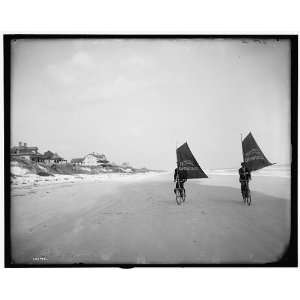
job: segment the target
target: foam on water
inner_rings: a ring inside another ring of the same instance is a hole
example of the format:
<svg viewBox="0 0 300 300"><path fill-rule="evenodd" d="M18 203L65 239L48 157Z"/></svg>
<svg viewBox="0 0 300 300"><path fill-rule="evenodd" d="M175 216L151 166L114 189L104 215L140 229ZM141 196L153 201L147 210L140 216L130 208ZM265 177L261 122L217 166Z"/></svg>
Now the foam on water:
<svg viewBox="0 0 300 300"><path fill-rule="evenodd" d="M279 177L290 178L291 176L291 169L290 165L274 165L262 169L257 171L252 172L253 177L254 176L262 176ZM226 168L222 169L209 169L204 171L209 175L233 175L237 176L238 174L238 169L236 168Z"/></svg>

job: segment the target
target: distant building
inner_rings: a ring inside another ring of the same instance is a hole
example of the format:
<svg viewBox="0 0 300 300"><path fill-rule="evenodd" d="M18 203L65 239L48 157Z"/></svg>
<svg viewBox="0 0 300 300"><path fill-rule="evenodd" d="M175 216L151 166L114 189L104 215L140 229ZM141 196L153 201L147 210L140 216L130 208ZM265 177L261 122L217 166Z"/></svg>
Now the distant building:
<svg viewBox="0 0 300 300"><path fill-rule="evenodd" d="M38 147L31 147L27 146L27 143L21 144L23 143L19 142L19 146L15 146L11 148L11 157L16 157L23 158L31 160L35 162L56 163L66 162L66 160L61 157L56 153L54 153L50 151L48 151L43 154L39 153L38 151Z"/></svg>
<svg viewBox="0 0 300 300"><path fill-rule="evenodd" d="M61 157L56 153L54 153L48 150L48 151L45 152L43 156L45 162L48 163L63 163L68 161L66 160Z"/></svg>
<svg viewBox="0 0 300 300"><path fill-rule="evenodd" d="M109 162L106 158L107 157L103 154L93 153L89 153L91 154L86 155L83 160L82 164L88 166L105 166L110 163Z"/></svg>
<svg viewBox="0 0 300 300"><path fill-rule="evenodd" d="M45 160L44 155L39 153L35 154L34 154L30 156L30 159L35 162L43 162L44 164Z"/></svg>
<svg viewBox="0 0 300 300"><path fill-rule="evenodd" d="M12 147L10 153L12 158L13 157L18 157L22 158L31 159L31 156L34 156L39 154L38 151L38 147L31 147L27 146L27 143L22 144L22 142L19 142L19 145L17 146Z"/></svg>
<svg viewBox="0 0 300 300"><path fill-rule="evenodd" d="M64 159L56 153L54 153L54 155L52 157L52 161L55 163L65 163L68 161Z"/></svg>
<svg viewBox="0 0 300 300"><path fill-rule="evenodd" d="M80 166L83 162L84 158L75 158L71 160L71 164L75 165L79 165L80 163Z"/></svg>

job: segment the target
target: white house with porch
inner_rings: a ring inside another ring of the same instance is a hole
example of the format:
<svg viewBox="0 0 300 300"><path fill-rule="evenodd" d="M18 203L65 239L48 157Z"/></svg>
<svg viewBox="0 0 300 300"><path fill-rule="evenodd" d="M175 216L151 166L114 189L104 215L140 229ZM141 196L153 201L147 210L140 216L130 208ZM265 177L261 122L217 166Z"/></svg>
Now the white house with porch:
<svg viewBox="0 0 300 300"><path fill-rule="evenodd" d="M85 156L82 162L82 165L91 166L106 166L109 162L104 154L100 154L96 153L93 152Z"/></svg>

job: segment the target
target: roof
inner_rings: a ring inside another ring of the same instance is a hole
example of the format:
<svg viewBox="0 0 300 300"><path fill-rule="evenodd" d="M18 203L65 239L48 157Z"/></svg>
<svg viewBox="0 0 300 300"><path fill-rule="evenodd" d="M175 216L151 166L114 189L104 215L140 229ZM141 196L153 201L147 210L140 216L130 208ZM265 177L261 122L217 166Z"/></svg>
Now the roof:
<svg viewBox="0 0 300 300"><path fill-rule="evenodd" d="M30 147L26 148L22 147L24 148L20 147L13 147L13 149L12 147L10 151L12 154L19 153L26 154L30 154L36 152L38 148Z"/></svg>
<svg viewBox="0 0 300 300"><path fill-rule="evenodd" d="M45 159L52 160L63 160L63 158L56 153L54 153L48 150L49 151L47 151L43 154L43 158Z"/></svg>
<svg viewBox="0 0 300 300"><path fill-rule="evenodd" d="M101 163L103 165L110 163L108 160L104 159L101 159L97 160L97 163Z"/></svg>
<svg viewBox="0 0 300 300"><path fill-rule="evenodd" d="M35 157L39 157L44 158L44 155L40 153L35 153L30 156Z"/></svg>
<svg viewBox="0 0 300 300"><path fill-rule="evenodd" d="M10 153L11 156L32 156L35 154L29 153L25 152L27 153Z"/></svg>
<svg viewBox="0 0 300 300"><path fill-rule="evenodd" d="M11 152L11 154L17 154L30 155L35 153L35 152L34 150L20 149L18 150L20 151L16 151L16 149L13 149L9 152Z"/></svg>
<svg viewBox="0 0 300 300"><path fill-rule="evenodd" d="M34 146L29 146L25 145L27 146L22 145L20 146L14 146L10 149L38 149L38 147Z"/></svg>
<svg viewBox="0 0 300 300"><path fill-rule="evenodd" d="M52 159L58 160L59 159L64 159L61 157L56 153L52 156Z"/></svg>
<svg viewBox="0 0 300 300"><path fill-rule="evenodd" d="M82 158L75 158L71 160L71 163L83 162L84 159Z"/></svg>
<svg viewBox="0 0 300 300"><path fill-rule="evenodd" d="M52 158L54 154L54 153L48 150L49 151L44 152L44 158L47 159L52 159Z"/></svg>
<svg viewBox="0 0 300 300"><path fill-rule="evenodd" d="M86 156L91 155L99 159L101 159L106 160L106 156L103 154L94 153L90 153Z"/></svg>

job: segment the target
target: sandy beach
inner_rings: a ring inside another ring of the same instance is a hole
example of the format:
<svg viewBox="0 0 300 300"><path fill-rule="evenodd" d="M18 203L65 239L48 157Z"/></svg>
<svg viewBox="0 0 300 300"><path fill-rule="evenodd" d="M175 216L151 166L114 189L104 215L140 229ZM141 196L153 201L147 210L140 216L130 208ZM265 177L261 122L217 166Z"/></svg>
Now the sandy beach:
<svg viewBox="0 0 300 300"><path fill-rule="evenodd" d="M289 242L290 224L290 179L280 177L254 176L251 185L253 204L249 207L244 205L241 198L237 176L210 174L208 179L191 180L186 184L187 202L180 206L176 205L173 190L172 173L161 174L126 177L116 180L85 181L33 186L12 187L11 209L12 215L12 256L15 263L37 264L60 263L136 263L140 264L218 263L263 263L274 262L280 258Z"/></svg>

